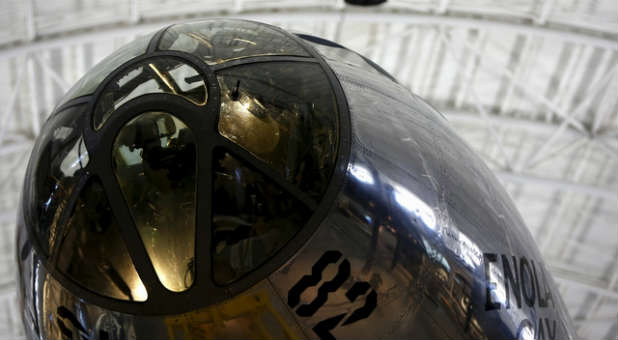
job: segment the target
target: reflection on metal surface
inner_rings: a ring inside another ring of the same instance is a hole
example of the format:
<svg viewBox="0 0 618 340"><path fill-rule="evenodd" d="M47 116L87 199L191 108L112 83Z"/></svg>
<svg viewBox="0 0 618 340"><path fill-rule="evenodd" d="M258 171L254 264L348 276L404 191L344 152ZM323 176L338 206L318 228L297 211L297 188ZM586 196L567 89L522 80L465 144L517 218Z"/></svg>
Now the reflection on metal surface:
<svg viewBox="0 0 618 340"><path fill-rule="evenodd" d="M309 57L308 53L292 38L268 26L248 21L214 20L175 25L167 29L159 44L159 50L173 50L191 53L199 57L208 64L218 64L230 60L245 57L265 55L285 55Z"/></svg>
<svg viewBox="0 0 618 340"><path fill-rule="evenodd" d="M169 93L180 96L200 107L206 104L208 97L205 81L196 69L180 59L169 57L156 57L137 64L115 77L100 96L93 117L95 130L99 130L115 110L125 103L142 95L156 93Z"/></svg>
<svg viewBox="0 0 618 340"><path fill-rule="evenodd" d="M267 281L260 282L241 294L220 303L187 313L177 315L155 316L132 315L106 310L88 303L69 292L41 266L30 266L22 273L40 278L34 281L33 289L34 297L28 301L39 301L40 308L35 307L34 312L23 315L33 325L39 325L40 329L32 330L30 334L45 334L46 339L149 339L158 338L181 339L211 338L222 339L286 339L306 337L298 326L285 305ZM30 255L29 259L35 264L39 263L37 256ZM25 310L31 309L29 304Z"/></svg>
<svg viewBox="0 0 618 340"><path fill-rule="evenodd" d="M372 175L364 166L357 164L351 164L349 167L349 173L353 176L359 181L369 185L373 185L374 184L374 180Z"/></svg>
<svg viewBox="0 0 618 340"><path fill-rule="evenodd" d="M313 304L312 300L324 286L329 286L328 293L323 295L322 306L311 313L297 313L302 329L313 331L323 338L468 338L472 339L509 338L560 339L573 337L570 320L544 267L538 251L521 218L493 175L450 129L441 117L424 105L417 105L418 99L397 84L385 78L377 78L355 66L329 61L342 83L351 111L353 141L346 183L336 200L337 204L310 242L285 267L270 276L273 284L281 296L294 296L299 279L306 277L308 268L316 273L317 261L324 254L335 251L343 256L317 269L322 275L315 276L306 292L293 306ZM368 317L353 324L344 323L352 311L367 303L366 299L350 302L347 293L357 281L366 281L377 293L376 307ZM344 257L349 263L349 277L334 284L344 264ZM328 336L323 333L317 325L326 325Z"/></svg>
<svg viewBox="0 0 618 340"><path fill-rule="evenodd" d="M267 339L284 338L289 339L298 337L290 324L284 319L279 310L275 308L267 291L263 288L259 287L235 297L218 305L213 306L193 312L165 318L165 323L168 329L169 339Z"/></svg>
<svg viewBox="0 0 618 340"><path fill-rule="evenodd" d="M138 230L161 283L169 290L179 292L188 289L194 281L195 205L196 148L194 135L185 124L171 114L160 112L149 112L140 115L132 120L123 127L115 141L113 154L115 174Z"/></svg>
<svg viewBox="0 0 618 340"><path fill-rule="evenodd" d="M436 218L432 209L415 195L402 186L396 185L394 187L394 200L405 210L411 213L415 222L421 222L422 225L430 229L435 230L436 228Z"/></svg>
<svg viewBox="0 0 618 340"><path fill-rule="evenodd" d="M120 236L120 226L113 214L105 193L98 179L92 179L82 190L73 212L63 230L63 235L58 241L58 248L52 255L52 260L60 271L66 274L85 288L106 296L124 300L143 301L147 300L147 292L136 271L123 240Z"/></svg>
<svg viewBox="0 0 618 340"><path fill-rule="evenodd" d="M41 333L45 334L45 338L56 339L137 339L136 326L133 322L133 317L128 315L104 310L75 297L65 289L42 267L36 267L36 276L42 278L35 283L36 299L40 302L42 307L38 309L33 317L40 320Z"/></svg>
<svg viewBox="0 0 618 340"><path fill-rule="evenodd" d="M333 170L337 149L338 114L332 89L326 76L317 63L270 62L234 67L217 73L221 89L221 108L218 129L223 136L236 143L270 165L289 181L315 197L319 197L325 189Z"/></svg>
<svg viewBox="0 0 618 340"><path fill-rule="evenodd" d="M294 236L310 216L308 209L290 195L277 187L257 172L246 167L238 160L227 153L217 151L215 158L214 196L216 199L213 205L213 271L215 281L222 284L231 282L262 264Z"/></svg>
<svg viewBox="0 0 618 340"><path fill-rule="evenodd" d="M433 109L370 63L362 65L340 46L331 43L327 62L334 74L319 59L258 58L239 65L235 62L209 70L206 64L195 67L217 77L218 82L207 82L176 53L171 59L155 54L135 60L99 89L93 126L101 126L94 136L83 135L91 116L80 117L81 107L52 115L35 147L24 192L24 217L20 210L18 234L20 281L24 320L31 338L141 338L248 337L363 338L510 338L565 339L574 337L568 314L523 220L493 175ZM190 52L211 63L263 53L280 54L280 48L300 45L284 33L260 35L271 28L250 22L209 22L171 27L163 36L160 47ZM100 125L119 107L130 100L137 111L117 110L131 115ZM180 94L144 96L136 100L142 93ZM133 270L127 251L138 266ZM214 99L207 102L206 86ZM102 189L95 178L110 186Z"/></svg>

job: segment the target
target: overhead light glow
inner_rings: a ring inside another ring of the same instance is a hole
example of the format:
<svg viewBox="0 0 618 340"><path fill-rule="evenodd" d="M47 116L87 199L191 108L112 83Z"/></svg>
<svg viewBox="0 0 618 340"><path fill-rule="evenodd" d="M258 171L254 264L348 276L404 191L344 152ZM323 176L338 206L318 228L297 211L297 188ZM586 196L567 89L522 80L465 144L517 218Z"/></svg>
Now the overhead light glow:
<svg viewBox="0 0 618 340"><path fill-rule="evenodd" d="M436 218L434 213L432 209L425 203L415 195L406 189L398 185L394 185L394 197L397 203L398 203L405 209L414 214L415 217L421 220L426 227L430 229L435 230L436 226Z"/></svg>
<svg viewBox="0 0 618 340"><path fill-rule="evenodd" d="M374 179L370 171L364 167L360 165L356 164L352 164L351 166L350 164L350 172L355 178L364 183L369 184L374 184Z"/></svg>

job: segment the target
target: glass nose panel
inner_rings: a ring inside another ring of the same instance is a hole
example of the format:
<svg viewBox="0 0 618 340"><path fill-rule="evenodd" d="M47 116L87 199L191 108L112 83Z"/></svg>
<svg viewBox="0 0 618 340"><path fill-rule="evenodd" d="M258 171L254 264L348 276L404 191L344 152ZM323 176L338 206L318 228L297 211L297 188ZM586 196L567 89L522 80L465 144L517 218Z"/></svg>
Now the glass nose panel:
<svg viewBox="0 0 618 340"><path fill-rule="evenodd" d="M306 207L289 194L272 184L260 174L246 167L242 162L225 152L216 152L214 160L215 164L213 211L213 269L215 282L222 284L230 283L258 267L272 256L291 239L310 217L310 213Z"/></svg>
<svg viewBox="0 0 618 340"><path fill-rule="evenodd" d="M116 109L133 99L146 94L157 93L167 93L179 96L198 106L202 106L206 104L208 96L205 80L196 69L179 59L167 57L155 57L146 60L123 72L114 78L102 93L97 103L93 118L95 129L100 129Z"/></svg>
<svg viewBox="0 0 618 340"><path fill-rule="evenodd" d="M266 62L228 68L217 73L221 89L221 107L218 130L225 137L248 151L280 173L284 178L318 200L326 188L333 170L337 151L338 131L338 115L334 93L324 72L317 63Z"/></svg>
<svg viewBox="0 0 618 340"><path fill-rule="evenodd" d="M178 292L186 290L193 284L194 276L195 222L196 190L196 143L192 131L181 121L173 115L162 112L147 112L133 119L120 130L113 147L113 162L116 177L148 254L160 281L170 291Z"/></svg>
<svg viewBox="0 0 618 340"><path fill-rule="evenodd" d="M57 254L57 266L59 270L84 287L102 295L122 300L143 301L147 300L147 293L130 257L126 246L120 234L120 226L113 214L103 188L98 179L91 179L80 193L73 211L64 229L61 242Z"/></svg>
<svg viewBox="0 0 618 340"><path fill-rule="evenodd" d="M74 106L52 115L45 124L33 149L26 177L34 180L25 181L24 200L29 203L26 209L26 220L34 226L34 234L42 248L43 253L46 257L55 246L61 225L60 218L67 203L75 193L75 188L78 181L86 172L86 168L89 162L89 155L85 145L79 127L80 116L85 112L85 106Z"/></svg>
<svg viewBox="0 0 618 340"><path fill-rule="evenodd" d="M207 20L199 22L175 25L166 30L162 37L158 47L161 50L173 50L191 53L210 65L222 63L231 60L246 57L264 55L288 55L310 57L303 47L290 37L266 25L248 21L228 20L219 20Z"/></svg>
<svg viewBox="0 0 618 340"><path fill-rule="evenodd" d="M63 97L57 107L58 107L72 99L93 93L98 85L104 80L107 75L127 61L144 53L146 50L151 39L155 32L153 32L135 39L112 53L90 69Z"/></svg>

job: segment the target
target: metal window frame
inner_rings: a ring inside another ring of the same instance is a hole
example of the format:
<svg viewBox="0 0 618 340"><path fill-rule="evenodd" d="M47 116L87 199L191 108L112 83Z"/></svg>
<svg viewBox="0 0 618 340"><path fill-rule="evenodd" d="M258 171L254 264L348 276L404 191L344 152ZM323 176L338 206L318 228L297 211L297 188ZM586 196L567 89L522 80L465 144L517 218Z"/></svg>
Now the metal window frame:
<svg viewBox="0 0 618 340"><path fill-rule="evenodd" d="M29 239L41 263L51 275L55 279L73 295L99 307L118 312L143 315L162 315L179 314L212 305L235 296L266 278L292 258L313 235L326 216L343 185L351 146L351 129L349 108L344 92L334 73L315 49L298 37L275 26L266 25L296 41L311 57L271 56L255 56L237 59L213 66L186 52L156 50L159 40L169 26L156 33L151 39L146 52L127 61L108 75L92 94L71 99L56 109L53 114L77 105L88 105L80 122L90 161L86 168L88 175L81 178L66 207L59 225L64 226L81 190L92 176L100 178L115 217L122 227L121 234L138 273L148 292L148 298L145 302L125 301L100 295L80 285L61 272L45 257L38 239L35 235L32 223L25 223ZM218 134L213 133L217 128L220 106L220 91L215 72L240 65L272 62L297 62L318 64L325 74L335 98L338 111L338 131L339 139L333 173L321 200L317 202L308 196L300 199L314 214L292 239L260 266L229 284L225 285L216 284L212 274L211 246L212 200L212 155L215 149L222 147L298 199L302 192L248 152ZM153 110L165 111L181 119L192 131L196 138L197 149L196 190L196 245L195 249L196 277L192 286L185 291L177 293L167 290L160 282L140 237L113 171L111 155L114 141L119 130L130 120L145 112ZM148 94L135 98L119 107L110 117L100 130L95 131L93 123L94 110L100 96L109 83L118 75L136 64L154 57L166 57L179 58L196 69L205 78L208 91L208 100L205 106L197 107L182 98L169 94ZM28 207L24 200L21 208L27 215Z"/></svg>

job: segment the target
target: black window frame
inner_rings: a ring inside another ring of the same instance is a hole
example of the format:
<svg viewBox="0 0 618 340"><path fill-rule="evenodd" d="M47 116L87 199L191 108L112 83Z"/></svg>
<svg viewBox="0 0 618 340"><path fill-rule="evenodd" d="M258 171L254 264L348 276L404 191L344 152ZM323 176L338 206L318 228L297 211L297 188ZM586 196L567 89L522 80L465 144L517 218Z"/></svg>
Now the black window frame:
<svg viewBox="0 0 618 340"><path fill-rule="evenodd" d="M85 183L94 173L100 178L115 216L121 225L121 233L134 264L148 292L148 298L145 302L123 301L100 295L81 286L56 269L43 252L39 240L35 237L32 223L25 224L34 249L41 257L42 266L72 294L105 309L131 314L150 315L178 314L215 304L239 294L263 280L290 260L312 236L325 218L342 187L349 160L351 140L351 128L349 108L343 89L335 74L322 57L311 45L295 35L277 27L260 23L267 26L289 37L307 51L310 57L276 55L245 57L214 65L208 65L196 56L184 52L156 50L161 37L170 26L164 28L153 35L146 52L127 61L108 75L99 85L93 94L74 98L58 107L52 115L69 107L86 104L87 108L80 121L85 144L91 160L86 168L89 174L81 180ZM252 160L249 165L268 177L274 183L299 198L312 212L311 217L294 237L262 265L230 284L220 285L215 283L211 273L211 231L201 222L212 219L212 196L197 190L195 251L196 265L195 281L190 288L182 292L170 292L159 281L138 233L115 177L112 165L112 149L117 133L128 121L145 112L158 111L172 113L190 127L197 138L197 187L212 186L212 169L201 169L213 155L203 145L209 145L213 149L224 144L228 151L245 161L248 153L222 136L211 133L217 129L221 98L216 71L244 64L282 61L312 63L318 64L326 76L335 97L338 114L338 145L334 167L328 186L319 200L313 199L282 178L264 163ZM99 131L94 129L93 115L98 99L109 83L120 73L149 58L166 56L180 59L196 69L205 79L208 92L208 102L202 107L196 107L183 98L167 93L146 94L133 99L119 107ZM65 209L70 211L76 200L70 198ZM30 202L23 200L23 208L27 213ZM211 174L204 177L204 170L209 170ZM27 177L26 182L34 179Z"/></svg>

